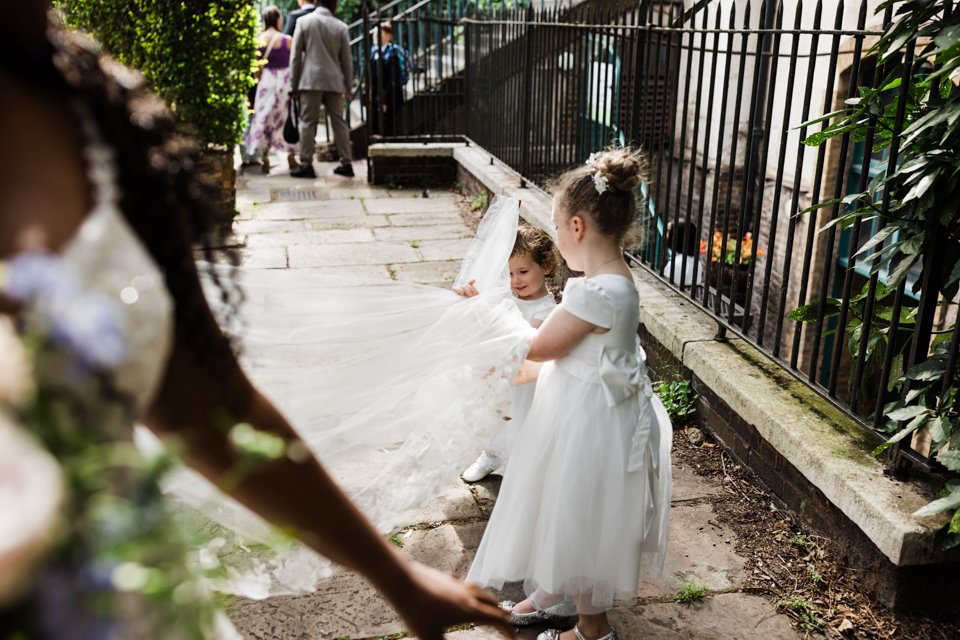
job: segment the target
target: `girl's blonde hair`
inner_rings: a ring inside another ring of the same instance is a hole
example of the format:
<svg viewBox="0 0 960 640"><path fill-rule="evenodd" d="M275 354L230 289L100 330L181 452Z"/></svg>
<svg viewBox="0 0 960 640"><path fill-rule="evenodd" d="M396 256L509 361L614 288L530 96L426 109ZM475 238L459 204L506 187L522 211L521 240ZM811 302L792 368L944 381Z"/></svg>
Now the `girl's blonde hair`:
<svg viewBox="0 0 960 640"><path fill-rule="evenodd" d="M523 255L529 255L533 261L543 269L545 277L553 277L559 269L560 259L554 243L550 236L542 229L524 223L519 226L514 247L511 253L511 257Z"/></svg>
<svg viewBox="0 0 960 640"><path fill-rule="evenodd" d="M602 233L620 242L626 237L635 223L637 206L634 191L646 177L646 160L640 151L625 147L608 149L592 155L589 163L562 174L552 186L558 208L566 215L587 214Z"/></svg>

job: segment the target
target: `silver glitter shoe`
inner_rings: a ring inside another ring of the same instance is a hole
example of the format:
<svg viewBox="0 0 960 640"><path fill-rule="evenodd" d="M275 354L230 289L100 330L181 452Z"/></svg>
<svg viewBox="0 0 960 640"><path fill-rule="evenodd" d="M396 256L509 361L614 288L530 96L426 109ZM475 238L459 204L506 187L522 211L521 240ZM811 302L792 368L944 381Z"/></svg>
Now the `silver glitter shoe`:
<svg viewBox="0 0 960 640"><path fill-rule="evenodd" d="M564 631L553 629L549 629L537 635L537 640L558 640L563 632ZM620 640L615 630L611 630L611 632L596 640ZM575 625L573 629L577 640L586 640L585 636L580 632L579 627Z"/></svg>
<svg viewBox="0 0 960 640"><path fill-rule="evenodd" d="M499 604L500 608L508 612L509 616L508 620L512 625L520 627L534 625L552 620L565 619L574 616L566 602L562 601L550 607L545 608L541 608L532 596L528 598L534 607L534 611L527 613L516 613L512 610L518 603L511 601L501 601Z"/></svg>

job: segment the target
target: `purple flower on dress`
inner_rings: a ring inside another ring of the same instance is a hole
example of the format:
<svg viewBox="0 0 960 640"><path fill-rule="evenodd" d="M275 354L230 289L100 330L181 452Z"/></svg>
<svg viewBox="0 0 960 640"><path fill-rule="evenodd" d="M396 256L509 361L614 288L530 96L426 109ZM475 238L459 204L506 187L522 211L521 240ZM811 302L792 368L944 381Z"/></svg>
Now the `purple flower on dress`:
<svg viewBox="0 0 960 640"><path fill-rule="evenodd" d="M83 291L78 277L60 257L46 252L28 252L17 255L9 262L3 290L6 296L27 306L36 316L52 341L70 352L81 366L88 369L107 369L116 367L124 361L127 352L122 325L122 316L116 301L103 294Z"/></svg>
<svg viewBox="0 0 960 640"><path fill-rule="evenodd" d="M67 348L86 366L96 369L107 369L117 367L126 359L126 344L122 329L122 316L115 301L102 294L85 294L76 297L69 305L59 309L55 317L50 319L51 337L57 343Z"/></svg>
<svg viewBox="0 0 960 640"><path fill-rule="evenodd" d="M42 298L47 300L71 298L79 294L80 288L79 280L61 259L50 253L34 251L17 254L9 261L6 280L4 284L4 294L12 300L23 303Z"/></svg>

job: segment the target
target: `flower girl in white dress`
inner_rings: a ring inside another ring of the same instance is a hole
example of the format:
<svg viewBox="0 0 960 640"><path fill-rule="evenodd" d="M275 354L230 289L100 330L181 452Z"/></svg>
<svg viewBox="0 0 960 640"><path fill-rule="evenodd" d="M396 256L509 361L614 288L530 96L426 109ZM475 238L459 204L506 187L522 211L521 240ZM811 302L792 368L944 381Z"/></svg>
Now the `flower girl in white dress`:
<svg viewBox="0 0 960 640"><path fill-rule="evenodd" d="M539 640L616 640L606 614L616 598L636 598L642 564L661 571L666 542L671 484L670 452L671 426L662 404L653 396L638 338L638 294L619 245L635 219L636 207L633 192L641 180L642 164L638 156L623 148L595 154L586 165L562 175L557 185L553 214L559 251L570 267L586 275L568 281L560 304L537 331L527 358L543 367L525 366L520 378L538 376L534 400L514 446L500 494L467 579L499 590L505 582L522 581L529 598L511 608L514 624L538 623L575 605L579 618L575 628L565 633L552 629L540 634Z"/></svg>
<svg viewBox="0 0 960 640"><path fill-rule="evenodd" d="M512 292L516 303L524 319L537 329L542 324L557 305L553 294L547 289L546 278L554 276L559 266L559 257L552 239L544 230L524 223L518 228L516 241L509 259L509 272ZM509 414L509 420L470 466L463 472L462 477L466 482L477 482L505 464L508 457L519 426L524 420L532 402L535 384L531 383L515 386Z"/></svg>

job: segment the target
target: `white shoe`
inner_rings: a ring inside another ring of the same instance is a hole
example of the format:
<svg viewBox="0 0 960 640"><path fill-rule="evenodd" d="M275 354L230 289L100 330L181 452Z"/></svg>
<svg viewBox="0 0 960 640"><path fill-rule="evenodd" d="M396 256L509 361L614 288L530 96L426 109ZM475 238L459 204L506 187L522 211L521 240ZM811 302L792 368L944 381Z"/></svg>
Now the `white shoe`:
<svg viewBox="0 0 960 640"><path fill-rule="evenodd" d="M467 482L476 482L482 479L500 467L502 463L500 458L491 454L484 450L473 464L470 465L461 475L462 479Z"/></svg>
<svg viewBox="0 0 960 640"><path fill-rule="evenodd" d="M555 629L548 629L537 636L537 640L558 640L563 631ZM611 632L596 640L620 640L615 630L611 630ZM587 640L581 632L576 624L573 629L577 640Z"/></svg>
<svg viewBox="0 0 960 640"><path fill-rule="evenodd" d="M546 608L541 608L531 595L529 599L535 610L528 613L518 613L513 610L518 604L512 601L501 601L498 606L509 613L508 623L520 627L533 625L548 621L567 621L572 622L576 617L576 608L570 603L563 601Z"/></svg>

